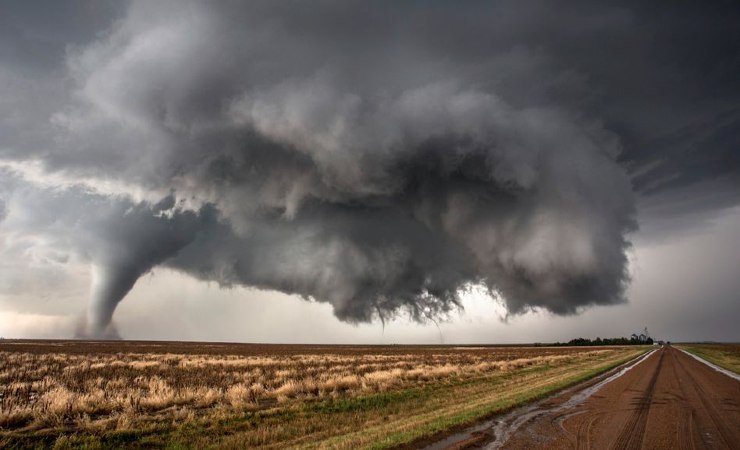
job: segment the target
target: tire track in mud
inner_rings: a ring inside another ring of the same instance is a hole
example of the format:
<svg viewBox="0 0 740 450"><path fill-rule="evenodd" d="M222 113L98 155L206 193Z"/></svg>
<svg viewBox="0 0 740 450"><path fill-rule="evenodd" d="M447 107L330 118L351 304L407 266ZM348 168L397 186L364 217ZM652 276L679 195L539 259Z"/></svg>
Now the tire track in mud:
<svg viewBox="0 0 740 450"><path fill-rule="evenodd" d="M516 450L545 449L551 450L580 449L673 449L686 450L709 449L740 449L740 383L737 378L728 376L670 346L666 346L648 354L631 365L632 369L615 378L608 377L575 391L566 392L541 403L523 408L489 422L489 428L477 428L482 434L464 444L438 448L503 448ZM598 384L598 394L591 392ZM506 433L499 433L501 426Z"/></svg>
<svg viewBox="0 0 740 450"><path fill-rule="evenodd" d="M602 414L597 413L592 415L588 420L584 421L579 425L575 439L575 446L577 450L587 450L591 448L590 435L591 429L594 423L597 419L601 418Z"/></svg>
<svg viewBox="0 0 740 450"><path fill-rule="evenodd" d="M610 370L605 373L585 382L581 386L568 389L565 392L529 405L525 405L498 417L487 421L425 447L425 450L432 450L474 448L496 449L501 447L516 430L541 416L557 413L553 421L553 426L556 420L563 420L574 413L569 411L587 400L604 386L628 373L636 366L650 358L657 350L651 350L637 356L621 365ZM575 444L575 439L573 435L563 428L561 431L568 434L572 441L571 449ZM548 404L553 398L564 398L563 402L559 401L554 405Z"/></svg>
<svg viewBox="0 0 740 450"><path fill-rule="evenodd" d="M540 407L542 403L524 407L514 411L499 421L493 428L495 440L484 448L490 450L500 448L508 439L510 435L523 425L540 417L551 413L556 415L551 422L557 422L571 414L564 412L576 407L585 401L604 386L628 372L651 356L655 352L652 350L635 358L621 366L614 369L601 377L597 378L598 382L589 381L586 388L576 392L565 402L555 407ZM566 434L570 434L563 428L561 423L558 424Z"/></svg>
<svg viewBox="0 0 740 450"><path fill-rule="evenodd" d="M655 390L655 386L663 364L664 353L662 350L659 355L659 361L652 375L645 393L639 397L636 403L635 408L620 432L611 448L617 450L638 449L641 447L647 422L648 415Z"/></svg>
<svg viewBox="0 0 740 450"><path fill-rule="evenodd" d="M688 380L690 387L695 393L701 405L717 431L723 447L734 449L740 448L740 441L733 439L734 434L733 432L738 425L734 427L727 422L714 403L710 401L710 395L702 385L696 379L693 374L682 365L677 363L680 372L685 380ZM718 443L709 441L708 442L706 434L699 434L704 444L709 447L716 447ZM679 383L681 383L682 378L679 376Z"/></svg>
<svg viewBox="0 0 740 450"><path fill-rule="evenodd" d="M670 366L671 372L681 394L681 404L685 411L676 430L675 440L677 441L679 450L695 450L694 437L695 439L694 431L695 427L693 422L695 421L694 413L688 402L688 396L684 387L681 382L676 368L679 364L676 352L670 352L670 359L671 363Z"/></svg>

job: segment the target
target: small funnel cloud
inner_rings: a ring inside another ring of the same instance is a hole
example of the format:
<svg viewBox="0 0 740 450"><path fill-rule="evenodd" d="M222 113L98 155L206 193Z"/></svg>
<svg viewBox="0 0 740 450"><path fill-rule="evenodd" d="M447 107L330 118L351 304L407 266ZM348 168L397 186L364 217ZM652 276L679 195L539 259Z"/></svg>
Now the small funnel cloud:
<svg viewBox="0 0 740 450"><path fill-rule="evenodd" d="M118 304L132 288L141 274L139 268L109 267L98 267L93 267L93 273L91 291L91 296L87 313L87 320L85 333L88 337L107 338L116 338L118 334L110 329L113 314Z"/></svg>
<svg viewBox="0 0 740 450"><path fill-rule="evenodd" d="M184 212L176 206L174 196L169 196L153 205L144 202L129 208L121 215L113 215L108 217L98 225L101 232L99 240L92 245L92 260L93 266L90 302L88 307L86 325L82 335L93 338L114 338L118 336L111 323L114 312L118 304L134 286L139 277L173 256L184 246L194 239L197 228L197 214L191 211Z"/></svg>
<svg viewBox="0 0 740 450"><path fill-rule="evenodd" d="M30 182L17 173L0 171L5 176L6 185L0 205L0 213L8 219L2 221L3 231L11 235L22 236L47 251L68 250L79 260L89 262L92 268L92 278L89 302L85 317L77 326L75 336L79 338L110 339L118 338L118 334L111 321L116 308L142 275L176 255L181 249L194 240L205 222L213 214L204 214L213 208L207 205L197 210L186 210L173 194L167 195L158 201L135 201L122 196L107 196L76 184L63 188L50 188ZM7 203L13 204L13 208L5 208Z"/></svg>

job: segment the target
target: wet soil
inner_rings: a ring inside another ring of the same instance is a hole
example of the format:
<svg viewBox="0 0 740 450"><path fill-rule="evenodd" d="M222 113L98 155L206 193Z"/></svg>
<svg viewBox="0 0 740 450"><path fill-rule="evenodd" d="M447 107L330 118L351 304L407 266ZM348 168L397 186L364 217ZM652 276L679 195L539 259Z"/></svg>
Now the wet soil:
<svg viewBox="0 0 740 450"><path fill-rule="evenodd" d="M675 348L665 346L654 352L622 374L609 380L581 401L572 401L583 391L593 387L594 382L579 389L566 391L547 400L497 422L488 429L472 428L468 437L449 444L448 448L569 449L740 449L740 381L719 372Z"/></svg>

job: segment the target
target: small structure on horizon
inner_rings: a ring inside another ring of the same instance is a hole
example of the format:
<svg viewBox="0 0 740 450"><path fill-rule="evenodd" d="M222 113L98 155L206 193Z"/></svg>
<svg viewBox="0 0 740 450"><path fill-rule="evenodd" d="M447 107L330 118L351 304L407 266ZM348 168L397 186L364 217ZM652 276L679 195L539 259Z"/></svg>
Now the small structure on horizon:
<svg viewBox="0 0 740 450"><path fill-rule="evenodd" d="M638 335L638 334L634 333L631 335L631 339L639 341L641 343L646 343L650 337L647 327L645 327L642 333Z"/></svg>

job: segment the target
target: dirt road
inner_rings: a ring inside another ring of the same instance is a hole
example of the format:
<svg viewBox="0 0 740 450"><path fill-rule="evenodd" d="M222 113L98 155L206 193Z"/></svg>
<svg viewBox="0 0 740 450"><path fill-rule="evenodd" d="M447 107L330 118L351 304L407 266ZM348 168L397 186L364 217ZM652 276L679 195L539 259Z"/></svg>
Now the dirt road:
<svg viewBox="0 0 740 450"><path fill-rule="evenodd" d="M456 443L448 442L446 448L567 449L702 449L706 448L740 449L740 381L718 372L681 351L671 347L665 347L654 352L632 367L620 374L578 390L571 390L546 401L512 413L491 423L487 429L479 427L465 439Z"/></svg>

